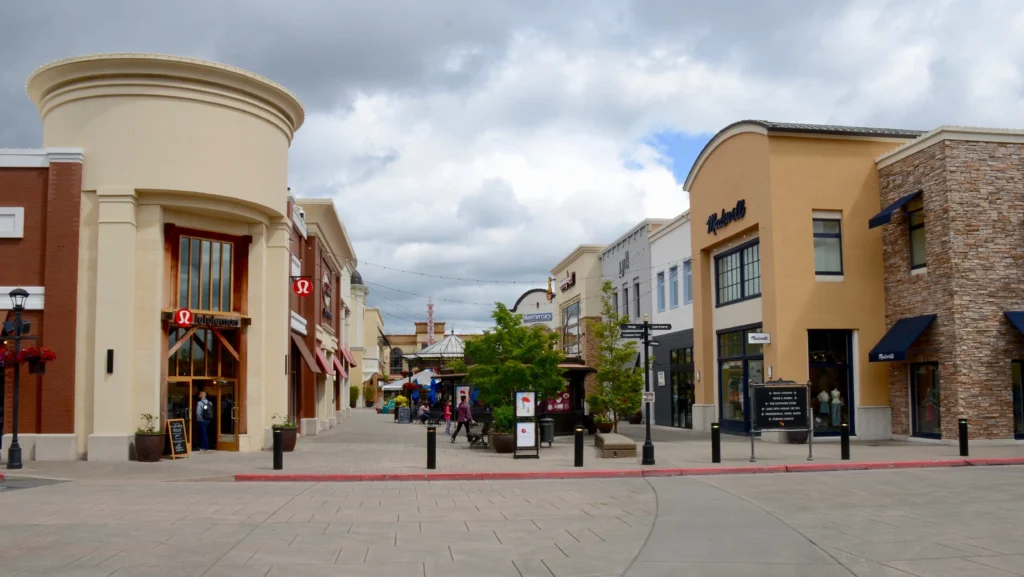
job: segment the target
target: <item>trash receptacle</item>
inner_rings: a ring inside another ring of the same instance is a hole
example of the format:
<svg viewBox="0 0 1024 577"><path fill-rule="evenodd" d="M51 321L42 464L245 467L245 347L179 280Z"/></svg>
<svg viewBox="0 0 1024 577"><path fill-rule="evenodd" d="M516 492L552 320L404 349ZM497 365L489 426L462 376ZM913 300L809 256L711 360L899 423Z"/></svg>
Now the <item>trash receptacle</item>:
<svg viewBox="0 0 1024 577"><path fill-rule="evenodd" d="M541 443L547 442L551 448L554 437L554 420L549 417L543 417L539 419L541 436Z"/></svg>

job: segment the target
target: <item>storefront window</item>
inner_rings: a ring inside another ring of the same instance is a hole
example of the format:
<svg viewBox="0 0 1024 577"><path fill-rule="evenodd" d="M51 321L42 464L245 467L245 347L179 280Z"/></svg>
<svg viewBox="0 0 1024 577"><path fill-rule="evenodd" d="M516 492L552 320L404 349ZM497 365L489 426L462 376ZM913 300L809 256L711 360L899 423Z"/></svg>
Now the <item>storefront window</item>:
<svg viewBox="0 0 1024 577"><path fill-rule="evenodd" d="M568 356L581 356L580 337L580 302L576 302L563 309L563 339L565 354Z"/></svg>
<svg viewBox="0 0 1024 577"><path fill-rule="evenodd" d="M939 383L939 368L938 363L920 363L910 365L911 386L910 388L913 413L913 432L914 436L941 438L940 388Z"/></svg>
<svg viewBox="0 0 1024 577"><path fill-rule="evenodd" d="M179 264L178 307L196 310L219 312L232 312L232 243L181 236L179 248Z"/></svg>
<svg viewBox="0 0 1024 577"><path fill-rule="evenodd" d="M923 206L923 201L918 197L908 203L907 208L910 232L911 260L911 268L914 269L926 267L925 220Z"/></svg>
<svg viewBox="0 0 1024 577"><path fill-rule="evenodd" d="M814 426L816 434L838 433L842 422L850 424L853 435L852 368L849 362L851 346L851 332L846 330L809 330L808 335L809 365L812 405L814 409Z"/></svg>
<svg viewBox="0 0 1024 577"><path fill-rule="evenodd" d="M694 402L694 390L693 347L673 350L670 353L671 387L671 426L686 428L692 428L692 409Z"/></svg>
<svg viewBox="0 0 1024 577"><path fill-rule="evenodd" d="M763 345L746 344L748 333L760 332L761 326L720 333L718 345L721 419L724 429L736 432L749 432L749 423L745 405L750 383L763 383Z"/></svg>
<svg viewBox="0 0 1024 577"><path fill-rule="evenodd" d="M718 307L735 302L760 296L761 290L759 243L755 242L716 257L717 301Z"/></svg>
<svg viewBox="0 0 1024 577"><path fill-rule="evenodd" d="M1016 437L1020 438L1024 438L1024 384L1022 384L1022 366L1024 366L1024 362L1020 361L1013 361L1011 366L1012 368L1012 388L1014 415L1014 432Z"/></svg>

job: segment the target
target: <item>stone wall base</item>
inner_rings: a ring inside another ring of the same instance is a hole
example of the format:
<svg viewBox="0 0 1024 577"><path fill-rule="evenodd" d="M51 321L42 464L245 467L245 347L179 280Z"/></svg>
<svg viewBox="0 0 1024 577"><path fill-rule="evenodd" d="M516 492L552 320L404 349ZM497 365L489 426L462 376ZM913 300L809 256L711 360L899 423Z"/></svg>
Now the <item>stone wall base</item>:
<svg viewBox="0 0 1024 577"><path fill-rule="evenodd" d="M303 436L315 436L318 432L318 420L315 418L304 418L300 419L299 428L299 434Z"/></svg>
<svg viewBox="0 0 1024 577"><path fill-rule="evenodd" d="M19 445L22 450L22 461L35 460L36 434L19 434ZM0 450L0 462L7 462L8 450L11 445L12 437L11 433L2 435L2 450Z"/></svg>
<svg viewBox="0 0 1024 577"><path fill-rule="evenodd" d="M101 462L125 462L130 460L130 453L134 440L134 434L90 434L88 438L88 445L87 460Z"/></svg>
<svg viewBox="0 0 1024 577"><path fill-rule="evenodd" d="M857 408L854 438L858 440L888 440L892 438L893 425L892 420L892 408L888 406L863 406Z"/></svg>
<svg viewBox="0 0 1024 577"><path fill-rule="evenodd" d="M78 456L76 448L77 438L76 434L37 434L35 441L35 461L71 461L78 460Z"/></svg>
<svg viewBox="0 0 1024 577"><path fill-rule="evenodd" d="M697 432L710 432L712 423L717 422L716 416L715 405L693 404L693 430Z"/></svg>

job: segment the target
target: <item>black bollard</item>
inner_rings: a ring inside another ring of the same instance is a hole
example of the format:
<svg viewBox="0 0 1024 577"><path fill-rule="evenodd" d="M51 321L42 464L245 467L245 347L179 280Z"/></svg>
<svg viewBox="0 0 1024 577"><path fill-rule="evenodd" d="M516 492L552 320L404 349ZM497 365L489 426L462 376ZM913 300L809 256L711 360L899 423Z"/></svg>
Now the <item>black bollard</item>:
<svg viewBox="0 0 1024 577"><path fill-rule="evenodd" d="M432 470L436 469L436 426L427 426L427 469Z"/></svg>
<svg viewBox="0 0 1024 577"><path fill-rule="evenodd" d="M583 467L584 451L584 429L581 427L576 427L574 437L575 460L574 467Z"/></svg>
<svg viewBox="0 0 1024 577"><path fill-rule="evenodd" d="M272 430L273 444L273 470L283 470L283 430L279 428L275 428Z"/></svg>
<svg viewBox="0 0 1024 577"><path fill-rule="evenodd" d="M960 418L958 422L959 428L959 442L960 456L965 457L969 457L968 434L968 419L964 418Z"/></svg>
<svg viewBox="0 0 1024 577"><path fill-rule="evenodd" d="M721 463L721 449L720 444L721 440L720 435L720 427L719 423L713 423L711 426L712 454L712 463Z"/></svg>
<svg viewBox="0 0 1024 577"><path fill-rule="evenodd" d="M844 422L840 424L841 430L841 460L850 460L850 445L849 424Z"/></svg>

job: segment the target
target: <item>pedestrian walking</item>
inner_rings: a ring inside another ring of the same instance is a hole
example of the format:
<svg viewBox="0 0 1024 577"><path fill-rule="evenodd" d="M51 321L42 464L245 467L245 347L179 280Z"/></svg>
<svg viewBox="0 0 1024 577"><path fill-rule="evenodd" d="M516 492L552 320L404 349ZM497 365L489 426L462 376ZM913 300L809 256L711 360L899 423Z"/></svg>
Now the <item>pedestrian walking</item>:
<svg viewBox="0 0 1024 577"><path fill-rule="evenodd" d="M475 423L472 418L471 411L464 394L457 409L457 428L451 438L451 442L454 443L459 433L465 425L467 440L469 433L468 426Z"/></svg>
<svg viewBox="0 0 1024 577"><path fill-rule="evenodd" d="M445 405L443 411L443 418L446 427L445 432L446 436L451 434L450 428L452 414L451 407L451 401L445 401Z"/></svg>
<svg viewBox="0 0 1024 577"><path fill-rule="evenodd" d="M206 398L208 394L204 391L199 392L199 399L196 406L196 419L197 423L196 427L199 433L199 451L205 451L209 450L208 430L209 425L213 420L213 405L211 401Z"/></svg>

